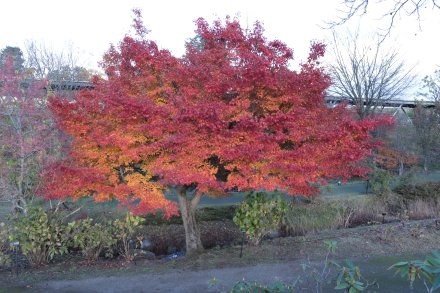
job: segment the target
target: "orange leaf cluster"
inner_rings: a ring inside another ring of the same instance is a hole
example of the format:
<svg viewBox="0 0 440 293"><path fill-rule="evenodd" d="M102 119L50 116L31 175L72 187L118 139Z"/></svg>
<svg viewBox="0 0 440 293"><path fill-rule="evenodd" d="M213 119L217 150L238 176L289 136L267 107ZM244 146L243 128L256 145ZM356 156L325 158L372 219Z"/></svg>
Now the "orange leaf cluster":
<svg viewBox="0 0 440 293"><path fill-rule="evenodd" d="M400 162L407 166L413 166L418 163L418 159L416 155L404 153L392 148L384 146L382 146L377 149L377 154L374 155L374 162L379 166L387 170L395 170L399 168Z"/></svg>

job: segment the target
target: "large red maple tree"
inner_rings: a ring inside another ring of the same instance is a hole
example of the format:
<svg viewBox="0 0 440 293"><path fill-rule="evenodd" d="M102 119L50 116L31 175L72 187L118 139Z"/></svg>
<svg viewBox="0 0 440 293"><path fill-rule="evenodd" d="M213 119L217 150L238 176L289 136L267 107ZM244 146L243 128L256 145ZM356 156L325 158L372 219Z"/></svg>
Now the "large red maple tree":
<svg viewBox="0 0 440 293"><path fill-rule="evenodd" d="M226 196L230 190L246 191L251 190L282 191L291 195L313 195L317 191L312 185L330 178L340 177L347 178L367 172L357 164L368 155L376 144L368 133L385 121L376 119L354 120L351 112L342 106L331 109L324 104L324 94L331 81L317 60L324 54L325 46L318 43L312 44L309 57L296 72L288 65L293 57L293 51L279 40L269 41L264 37L262 25L256 23L252 30L244 30L237 20L216 21L211 26L203 19L196 20L196 37L186 44L186 54L180 58L174 57L169 51L161 49L147 37L147 30L143 27L139 11L135 11L136 36L127 36L116 46L112 46L105 56L102 65L108 79L94 78L95 89L79 93L74 99L51 99L51 108L58 118L60 125L73 139L69 159L51 167L45 191L47 197L78 196L91 195L97 200L116 199L140 214L162 209L167 216L178 212L177 205L164 197L164 190L171 187L176 191L186 233L186 248L188 254L202 248L199 232L195 220L195 210L201 196Z"/></svg>

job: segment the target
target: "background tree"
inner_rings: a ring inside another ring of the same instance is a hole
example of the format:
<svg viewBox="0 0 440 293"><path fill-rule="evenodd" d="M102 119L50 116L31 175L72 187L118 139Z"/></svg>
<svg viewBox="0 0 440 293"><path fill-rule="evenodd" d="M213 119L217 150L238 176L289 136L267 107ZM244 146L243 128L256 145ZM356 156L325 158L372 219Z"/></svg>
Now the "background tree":
<svg viewBox="0 0 440 293"><path fill-rule="evenodd" d="M415 129L415 137L416 141L423 164L424 170L427 171L430 164L437 162L440 158L440 117L439 104L434 108L426 108L419 104L414 111L414 117L413 121Z"/></svg>
<svg viewBox="0 0 440 293"><path fill-rule="evenodd" d="M423 89L426 91L423 94L427 99L435 102L434 107L432 108L427 108L419 103L415 109L413 122L415 130L415 139L425 171L427 170L430 164L437 163L440 158L440 104L439 106L440 98L440 71L436 70L432 76L428 76L423 79L424 84Z"/></svg>
<svg viewBox="0 0 440 293"><path fill-rule="evenodd" d="M431 76L427 76L423 79L424 87L424 89L428 92L424 93L425 97L432 101L439 102L440 102L440 70L436 70Z"/></svg>
<svg viewBox="0 0 440 293"><path fill-rule="evenodd" d="M413 154L409 154L399 150L393 148L387 147L380 147L374 157L374 161L378 167L394 172L397 170L399 176L403 175L405 166L411 167L415 166L418 162L417 156Z"/></svg>
<svg viewBox="0 0 440 293"><path fill-rule="evenodd" d="M419 162L417 146L415 136L415 130L412 119L407 114L406 110L400 109L396 109L393 115L395 119L395 124L390 127L381 127L379 131L375 131L375 136L379 137L383 142L382 146L378 148L373 158L374 166L385 169L390 172L397 173L400 177L405 173L405 168L410 169L416 166Z"/></svg>
<svg viewBox="0 0 440 293"><path fill-rule="evenodd" d="M51 148L54 144L56 130L51 122L51 115L46 106L46 94L43 88L44 82L28 80L26 73L16 70L16 59L9 57L0 69L0 197L12 201L14 210L26 212L28 202L33 198L35 188L39 183L39 175L42 166L53 154L55 150Z"/></svg>
<svg viewBox="0 0 440 293"><path fill-rule="evenodd" d="M18 71L22 71L24 68L24 62L23 54L20 48L18 47L14 47L8 46L1 50L0 55L0 67L4 67L9 60L10 59L12 59L13 64L13 68Z"/></svg>
<svg viewBox="0 0 440 293"><path fill-rule="evenodd" d="M227 195L230 190L247 191L252 190L281 191L291 195L302 194L309 196L316 194L317 190L312 183L325 183L326 179L338 177L348 178L353 175L364 175L367 171L357 163L369 155L376 144L368 133L389 119L353 120L351 112L342 106L331 109L324 104L325 91L331 81L317 61L324 53L324 45L312 44L309 57L298 72L291 70L288 65L292 58L292 50L280 41L268 41L263 35L263 27L258 23L249 31L242 29L237 21L228 19L223 23L217 21L211 26L201 18L196 23L199 42L188 42L184 58L175 58L166 50L160 50L155 43L147 39L147 31L142 24L138 10L133 24L138 35L125 37L117 47L111 46L102 63L108 79L94 78L95 89L78 94L73 101L66 99L51 99L51 108L58 118L60 125L72 138L71 158L49 168L43 191L48 198L68 196L76 197L91 195L97 200L116 199L138 213L154 212L160 208L168 215L178 212L175 203L166 199L162 190L169 188L176 192L186 234L186 249L189 254L202 248L199 231L195 221L195 210L201 197Z"/></svg>
<svg viewBox="0 0 440 293"><path fill-rule="evenodd" d="M353 103L360 118L363 119L371 115L381 108L381 103L391 99L398 99L404 97L405 92L413 85L414 77L411 73L411 69L406 69L405 63L400 59L396 51L384 51L380 42L378 42L372 46L368 45L364 46L360 44L358 33L343 40L334 34L333 43L334 63L329 65L329 69L333 82L327 93L332 97L349 101Z"/></svg>
<svg viewBox="0 0 440 293"><path fill-rule="evenodd" d="M51 82L66 81L89 81L92 75L93 74L81 65L79 54L74 48L72 43L61 51L57 52L43 45L39 44L34 41L28 41L25 45L27 59L26 62L26 67L30 69L34 77L38 79L46 79Z"/></svg>
<svg viewBox="0 0 440 293"><path fill-rule="evenodd" d="M437 0L413 0L415 1L401 0L389 1L377 0L373 1L369 0L344 0L345 9L338 21L334 21L330 23L333 26L340 25L345 23L357 15L361 16L367 14L372 9L381 10L382 19L386 21L387 25L382 28L382 40L390 34L394 26L396 21L399 17L403 17L406 19L410 16L414 17L418 22L420 29L424 12L427 9L432 9L440 12L440 2Z"/></svg>

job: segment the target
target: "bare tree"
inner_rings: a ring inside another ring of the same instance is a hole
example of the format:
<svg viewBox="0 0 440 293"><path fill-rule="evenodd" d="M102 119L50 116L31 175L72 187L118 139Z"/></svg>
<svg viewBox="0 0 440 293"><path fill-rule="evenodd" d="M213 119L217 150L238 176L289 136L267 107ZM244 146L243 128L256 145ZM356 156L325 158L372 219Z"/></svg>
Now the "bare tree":
<svg viewBox="0 0 440 293"><path fill-rule="evenodd" d="M415 140L419 150L419 153L423 161L423 165L426 172L430 164L434 162L438 162L440 158L440 108L437 102L436 107L432 108L425 108L420 104L415 108L414 115L413 123L415 128Z"/></svg>
<svg viewBox="0 0 440 293"><path fill-rule="evenodd" d="M343 24L357 15L361 16L367 14L371 8L377 8L381 10L382 19L387 20L387 25L382 30L382 40L390 34L395 23L397 17L404 16L406 17L411 16L417 20L420 28L421 28L422 13L427 9L436 9L440 12L440 0L397 0L393 1L375 0L374 1L368 0L343 0L344 7L341 17L336 21L329 23L332 27Z"/></svg>
<svg viewBox="0 0 440 293"><path fill-rule="evenodd" d="M427 90L427 93L423 94L429 99L436 102L440 102L440 69L439 69L434 72L434 74L430 76L426 76L423 80L424 84L423 88Z"/></svg>
<svg viewBox="0 0 440 293"><path fill-rule="evenodd" d="M333 84L328 91L329 96L337 99L346 100L355 105L360 118L362 119L374 113L380 108L382 103L388 100L402 98L408 89L412 86L415 77L411 73L412 69L407 69L404 62L400 59L398 53L392 50L386 51L382 49L383 45L379 40L373 45L361 45L359 41L359 37L358 33L343 40L333 33L333 44L334 62L328 67L333 80Z"/></svg>
<svg viewBox="0 0 440 293"><path fill-rule="evenodd" d="M423 80L424 84L422 88L426 90L421 94L428 99L435 102L434 107L428 108L424 107L420 102L414 111L413 123L415 128L415 141L418 147L419 153L423 161L423 165L426 172L429 165L433 163L438 163L440 159L440 70L436 70L432 76L426 76Z"/></svg>
<svg viewBox="0 0 440 293"><path fill-rule="evenodd" d="M69 44L63 51L57 52L33 41L27 41L25 45L27 58L26 63L26 67L31 69L35 78L40 79L47 79L52 82L55 81L87 81L91 78L91 73L81 65L79 54L75 49L72 44Z"/></svg>
<svg viewBox="0 0 440 293"><path fill-rule="evenodd" d="M0 70L0 194L0 198L11 201L15 210L25 212L39 183L39 173L45 161L58 156L60 151L59 134L52 120L52 116L46 105L46 95L43 89L44 81L29 80L25 72L17 71L14 66L13 59L11 57Z"/></svg>

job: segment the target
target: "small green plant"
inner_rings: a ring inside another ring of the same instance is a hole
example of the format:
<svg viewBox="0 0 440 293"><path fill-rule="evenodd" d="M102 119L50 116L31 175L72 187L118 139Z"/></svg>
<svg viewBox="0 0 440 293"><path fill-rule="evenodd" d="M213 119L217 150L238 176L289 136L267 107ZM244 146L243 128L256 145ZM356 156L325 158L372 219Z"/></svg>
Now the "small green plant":
<svg viewBox="0 0 440 293"><path fill-rule="evenodd" d="M345 260L345 265L342 265L335 261L330 259L330 256L335 254L337 247L337 242L333 240L326 240L323 242L326 249L326 255L322 265L314 265L309 261L301 265L303 273L298 280L298 283L301 284L301 288L307 290L317 293L327 292L329 286L334 282L336 283L335 290L343 290L349 293L356 293L361 292L368 288L377 286L376 282L371 283L362 277L360 269L349 260ZM337 277L333 277L335 273Z"/></svg>
<svg viewBox="0 0 440 293"><path fill-rule="evenodd" d="M324 292L324 286L331 284L331 280L330 276L331 272L331 269L329 257L335 253L337 246L337 242L333 240L324 240L323 243L326 249L326 253L325 258L322 265L315 265L309 260L301 264L301 266L303 273L299 278L299 283L301 283L303 289L309 289L316 293Z"/></svg>
<svg viewBox="0 0 440 293"><path fill-rule="evenodd" d="M11 260L8 254L6 253L8 249L9 243L8 238L10 233L9 228L5 223L1 222L0 223L0 267L3 266L7 266L10 264Z"/></svg>
<svg viewBox="0 0 440 293"><path fill-rule="evenodd" d="M370 283L365 279L364 279L358 266L355 266L351 260L345 260L345 265L342 265L334 261L333 260L332 265L336 267L338 274L336 278L336 285L335 290L343 290L348 293L355 293L362 292L370 287L378 286L376 282Z"/></svg>
<svg viewBox="0 0 440 293"><path fill-rule="evenodd" d="M240 204L236 211L233 221L242 229L245 231L252 245L258 245L266 234L272 230L278 229L288 209L287 203L279 197L277 198L268 198L265 192L254 193L252 192L246 196L246 200Z"/></svg>
<svg viewBox="0 0 440 293"><path fill-rule="evenodd" d="M125 218L121 220L117 219L112 223L113 227L113 234L117 242L116 244L117 248L117 252L127 261L132 261L134 258L134 253L135 239L136 228L142 223L143 219L140 217L134 216L132 213L128 212L125 217Z"/></svg>
<svg viewBox="0 0 440 293"><path fill-rule="evenodd" d="M425 260L402 261L392 265L389 269L394 269L402 278L406 277L410 283L410 289L412 292L415 279L421 279L428 293L431 293L435 291L440 288L440 252L434 251L431 255L427 256Z"/></svg>
<svg viewBox="0 0 440 293"><path fill-rule="evenodd" d="M27 214L14 219L13 226L13 232L10 236L10 241L18 241L20 245L22 252L27 258L31 265L36 266L47 264L56 255L60 255L68 252L65 225L62 224L59 215L51 213L47 213L40 208L30 208Z"/></svg>
<svg viewBox="0 0 440 293"><path fill-rule="evenodd" d="M111 226L98 223L93 223L93 219L90 218L79 221L68 223L68 229L71 236L71 246L80 249L86 260L91 262L96 261L103 252L105 252L106 257L113 257L113 247L116 243L116 239L112 236L112 230Z"/></svg>

